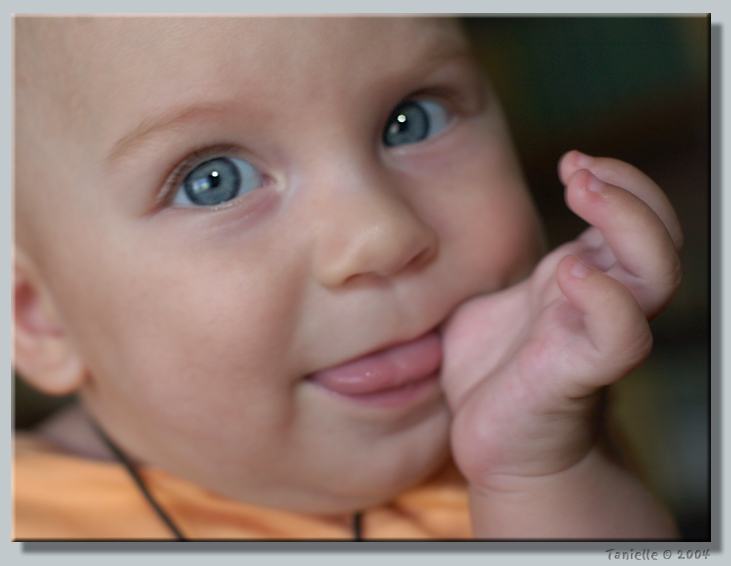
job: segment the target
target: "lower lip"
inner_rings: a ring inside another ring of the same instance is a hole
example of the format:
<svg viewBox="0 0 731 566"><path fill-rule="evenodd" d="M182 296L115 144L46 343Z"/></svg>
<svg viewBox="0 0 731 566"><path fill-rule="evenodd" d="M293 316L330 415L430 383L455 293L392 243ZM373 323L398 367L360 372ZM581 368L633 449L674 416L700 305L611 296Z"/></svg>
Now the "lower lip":
<svg viewBox="0 0 731 566"><path fill-rule="evenodd" d="M354 402L382 407L403 407L421 399L430 392L437 389L439 368L442 360L441 340L435 332L431 332L415 340L393 346L373 353L341 365L326 369L309 376L309 381L340 397Z"/></svg>

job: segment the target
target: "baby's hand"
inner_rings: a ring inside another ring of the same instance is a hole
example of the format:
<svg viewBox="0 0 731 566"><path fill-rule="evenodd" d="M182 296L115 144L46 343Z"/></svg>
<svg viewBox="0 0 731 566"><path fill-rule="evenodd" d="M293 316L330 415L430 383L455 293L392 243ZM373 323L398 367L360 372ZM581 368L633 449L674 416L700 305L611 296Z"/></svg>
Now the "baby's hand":
<svg viewBox="0 0 731 566"><path fill-rule="evenodd" d="M543 259L528 279L504 291L469 301L459 308L445 325L442 382L453 415L452 448L458 466L472 485L484 489L502 489L506 479L543 477L569 469L583 460L596 444L601 425L599 405L601 388L624 377L648 356L653 341L647 321L661 312L681 282L678 253L683 241L677 217L661 189L639 170L621 161L605 158L592 158L573 151L565 155L560 162L560 177L565 186L568 206L591 225L579 238L558 248Z"/></svg>

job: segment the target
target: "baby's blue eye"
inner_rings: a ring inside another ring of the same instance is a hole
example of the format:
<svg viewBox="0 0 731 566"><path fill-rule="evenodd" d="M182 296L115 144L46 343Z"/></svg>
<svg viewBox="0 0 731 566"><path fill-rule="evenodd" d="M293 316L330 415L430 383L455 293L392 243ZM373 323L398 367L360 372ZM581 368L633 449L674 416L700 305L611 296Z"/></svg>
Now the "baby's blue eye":
<svg viewBox="0 0 731 566"><path fill-rule="evenodd" d="M247 162L239 159L228 157L217 157L208 160L198 165L187 174L173 200L173 204L186 206L213 206L222 204L261 186L263 181L262 174L253 166Z"/></svg>
<svg viewBox="0 0 731 566"><path fill-rule="evenodd" d="M441 104L428 100L411 100L403 103L396 108L390 117L383 135L383 143L389 147L416 143L435 135L445 127L450 119L447 111Z"/></svg>

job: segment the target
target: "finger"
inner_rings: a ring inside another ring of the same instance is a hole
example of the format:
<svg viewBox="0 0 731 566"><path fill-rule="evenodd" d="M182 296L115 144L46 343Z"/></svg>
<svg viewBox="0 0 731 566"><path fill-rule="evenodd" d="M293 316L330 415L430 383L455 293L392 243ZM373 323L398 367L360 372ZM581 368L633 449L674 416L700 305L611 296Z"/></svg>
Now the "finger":
<svg viewBox="0 0 731 566"><path fill-rule="evenodd" d="M597 177L606 183L621 187L635 195L649 206L662 221L671 236L677 250L681 250L683 243L683 236L681 227L674 209L669 200L660 187L651 179L641 171L628 163L616 159L600 157L591 157L575 150L567 153L562 157L559 163L559 174L563 183L567 184L574 174L581 169L588 169Z"/></svg>
<svg viewBox="0 0 731 566"><path fill-rule="evenodd" d="M572 210L595 228L587 233L587 241L590 236L607 243L588 250L583 258L593 266L599 266L601 261L607 273L630 288L647 316L653 316L665 306L679 286L681 274L679 258L672 238L663 222L645 202L632 193L616 186L603 182L587 170L578 170L569 181L566 193L567 203ZM616 259L614 266L606 265L607 255ZM596 263L592 259L592 254L596 255Z"/></svg>
<svg viewBox="0 0 731 566"><path fill-rule="evenodd" d="M582 313L588 348L573 348L575 378L579 386L589 389L604 386L625 376L648 356L652 347L652 336L648 322L630 291L619 282L603 272L593 269L582 262L575 256L567 256L560 262L557 272L557 284L572 306Z"/></svg>

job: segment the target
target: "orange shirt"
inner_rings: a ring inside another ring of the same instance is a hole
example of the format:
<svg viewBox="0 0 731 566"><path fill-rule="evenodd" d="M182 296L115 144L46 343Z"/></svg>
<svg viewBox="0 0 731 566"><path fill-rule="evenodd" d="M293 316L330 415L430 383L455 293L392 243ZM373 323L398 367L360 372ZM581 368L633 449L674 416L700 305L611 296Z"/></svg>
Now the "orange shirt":
<svg viewBox="0 0 731 566"><path fill-rule="evenodd" d="M25 433L16 435L13 468L13 523L12 540L169 539L175 538L146 500L124 467L119 463L84 459L61 452L40 438ZM155 468L143 467L138 471L150 492L188 539L210 540L215 539L353 539L352 517L311 515L258 507L228 499ZM392 502L363 510L361 527L363 539L458 539L471 537L466 484L453 465L447 467L427 482L398 496Z"/></svg>

